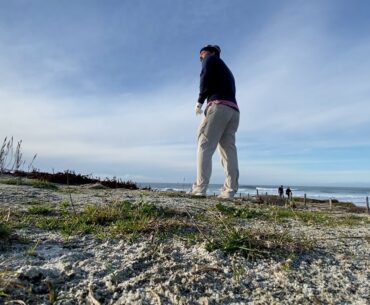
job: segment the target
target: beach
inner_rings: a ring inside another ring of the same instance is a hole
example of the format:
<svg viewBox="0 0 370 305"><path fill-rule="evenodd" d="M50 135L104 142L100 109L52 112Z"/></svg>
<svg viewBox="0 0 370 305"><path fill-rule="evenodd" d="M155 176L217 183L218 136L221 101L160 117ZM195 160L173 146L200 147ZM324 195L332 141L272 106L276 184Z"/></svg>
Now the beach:
<svg viewBox="0 0 370 305"><path fill-rule="evenodd" d="M291 188L294 197L304 198L305 193L308 198L327 201L330 199L337 200L343 202L351 202L358 206L366 206L366 197L370 197L370 187L326 186L293 186ZM241 184L237 193L237 196L257 195L257 190L260 195L268 194L269 195L278 195L278 189L279 185L245 185ZM168 190L183 191L187 191L191 189L192 184L186 183L151 183L140 183L141 186L146 187L150 186L152 188L164 191ZM223 184L210 184L209 188L207 191L208 195L218 194ZM285 191L287 186L283 186Z"/></svg>
<svg viewBox="0 0 370 305"><path fill-rule="evenodd" d="M0 254L0 304L20 304L17 300L28 304L368 304L370 299L370 219L365 209L338 203L329 208L327 204L295 201L287 204L272 197L244 197L229 201L220 201L216 197L198 198L178 192L143 190L110 189L98 184L76 186L56 185L24 179L17 184L13 177L1 176L0 181L0 219L2 224Z"/></svg>

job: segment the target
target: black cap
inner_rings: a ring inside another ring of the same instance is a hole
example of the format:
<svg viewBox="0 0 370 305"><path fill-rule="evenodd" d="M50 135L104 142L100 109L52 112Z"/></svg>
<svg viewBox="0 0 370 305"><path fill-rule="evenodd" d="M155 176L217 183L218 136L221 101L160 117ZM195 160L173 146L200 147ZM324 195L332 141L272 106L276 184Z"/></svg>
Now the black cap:
<svg viewBox="0 0 370 305"><path fill-rule="evenodd" d="M221 50L219 46L217 45L207 45L201 49L200 52L201 53L202 51L206 51L215 52L217 56L220 56Z"/></svg>

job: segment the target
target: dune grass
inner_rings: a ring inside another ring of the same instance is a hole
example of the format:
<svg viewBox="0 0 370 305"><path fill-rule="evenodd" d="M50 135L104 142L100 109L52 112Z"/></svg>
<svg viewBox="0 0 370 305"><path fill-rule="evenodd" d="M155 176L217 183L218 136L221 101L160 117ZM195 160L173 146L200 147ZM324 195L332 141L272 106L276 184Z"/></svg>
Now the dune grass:
<svg viewBox="0 0 370 305"><path fill-rule="evenodd" d="M46 205L41 203L40 205L33 205L27 210L28 214L35 215L50 215L54 212L53 209Z"/></svg>
<svg viewBox="0 0 370 305"><path fill-rule="evenodd" d="M227 206L219 202L216 206L216 210L222 214L230 218L251 219L256 219L269 221L273 221L277 223L282 223L293 219L301 222L306 225L342 226L353 226L365 224L370 224L370 218L365 215L363 216L350 214L341 216L333 215L327 212L313 211L305 211L282 207L274 206L259 206L255 207L249 206L239 207L231 206Z"/></svg>
<svg viewBox="0 0 370 305"><path fill-rule="evenodd" d="M31 186L35 188L45 189L52 190L58 190L59 188L58 186L45 180L25 180L20 177L18 178L13 178L1 180L0 183L8 185L22 185Z"/></svg>
<svg viewBox="0 0 370 305"><path fill-rule="evenodd" d="M350 214L346 216L336 216L323 212L299 211L288 208L261 205L239 206L223 203L219 203L202 212L184 210L159 206L149 203L142 197L138 202L119 201L104 205L90 204L79 210L74 211L68 201L63 201L56 207L44 202L36 202L29 207L27 211L13 212L8 223L0 222L0 238L4 239L10 237L10 230L18 228L34 228L57 231L66 237L75 235L92 234L99 238L117 238L132 241L136 241L149 236L159 241L178 237L192 244L197 243L203 243L210 252L219 249L227 253L238 253L253 259L272 256L285 257L313 249L312 243L302 236L294 237L287 231L282 232L280 225L285 222L293 220L302 222L302 225L344 226L352 226L370 223L370 218ZM267 222L268 225L255 226L251 227L245 225L253 220ZM0 219L4 219L5 211L0 211Z"/></svg>
<svg viewBox="0 0 370 305"><path fill-rule="evenodd" d="M1 222L0 223L0 240L4 240L8 239L11 233L11 229L10 226L5 223Z"/></svg>
<svg viewBox="0 0 370 305"><path fill-rule="evenodd" d="M218 249L222 250L227 253L235 253L237 252L249 258L253 259L271 257L288 257L292 255L297 255L313 248L313 242L303 237L294 238L286 232L280 232L273 227L268 229L247 229L237 228L230 226L220 229L214 237L206 243L206 249L210 251Z"/></svg>
<svg viewBox="0 0 370 305"><path fill-rule="evenodd" d="M61 202L58 209L53 209L43 204L30 207L26 213L17 215L20 221L18 227L31 226L47 230L56 230L67 236L82 234L94 234L100 237L121 237L132 234L143 234L153 232L157 232L178 233L195 230L192 226L180 221L181 213L167 208L157 207L151 204L145 203L134 204L126 201L101 206L92 204L88 205L81 210L75 213L71 211L68 202Z"/></svg>

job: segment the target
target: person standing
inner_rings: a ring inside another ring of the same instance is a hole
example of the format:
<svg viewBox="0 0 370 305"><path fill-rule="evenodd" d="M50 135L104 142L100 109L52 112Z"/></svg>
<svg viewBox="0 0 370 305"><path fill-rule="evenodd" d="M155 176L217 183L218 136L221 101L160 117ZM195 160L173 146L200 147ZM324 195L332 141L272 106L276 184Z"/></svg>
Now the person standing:
<svg viewBox="0 0 370 305"><path fill-rule="evenodd" d="M235 95L236 90L234 77L231 71L220 57L221 50L219 46L215 45L207 45L200 50L200 60L202 63L202 68L200 76L200 88L199 97L195 107L196 114L201 114L203 104L207 99L207 105L204 112L205 116L198 130L197 167L197 180L192 187L191 194L198 196L205 196L209 183L212 171L212 157L217 147L221 157L221 161L225 174L225 181L220 193L219 198L229 199L233 198L238 189L239 172L238 165L237 149L235 143L235 137L239 124L239 120L240 114Z"/></svg>
<svg viewBox="0 0 370 305"><path fill-rule="evenodd" d="M280 198L284 198L284 189L282 184L278 189L279 196Z"/></svg>
<svg viewBox="0 0 370 305"><path fill-rule="evenodd" d="M286 194L288 198L288 200L291 200L292 198L292 192L289 186L286 190Z"/></svg>

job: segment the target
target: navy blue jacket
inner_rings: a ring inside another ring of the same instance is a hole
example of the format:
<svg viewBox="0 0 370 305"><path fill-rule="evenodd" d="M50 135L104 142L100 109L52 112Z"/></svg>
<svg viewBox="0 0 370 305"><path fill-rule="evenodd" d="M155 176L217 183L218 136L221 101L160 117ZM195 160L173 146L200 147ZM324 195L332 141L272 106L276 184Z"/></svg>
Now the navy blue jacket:
<svg viewBox="0 0 370 305"><path fill-rule="evenodd" d="M199 103L203 104L206 98L208 102L214 100L226 100L237 103L235 96L236 89L234 77L232 73L223 61L216 55L207 55L202 62L202 68L200 76L200 91L198 101Z"/></svg>

